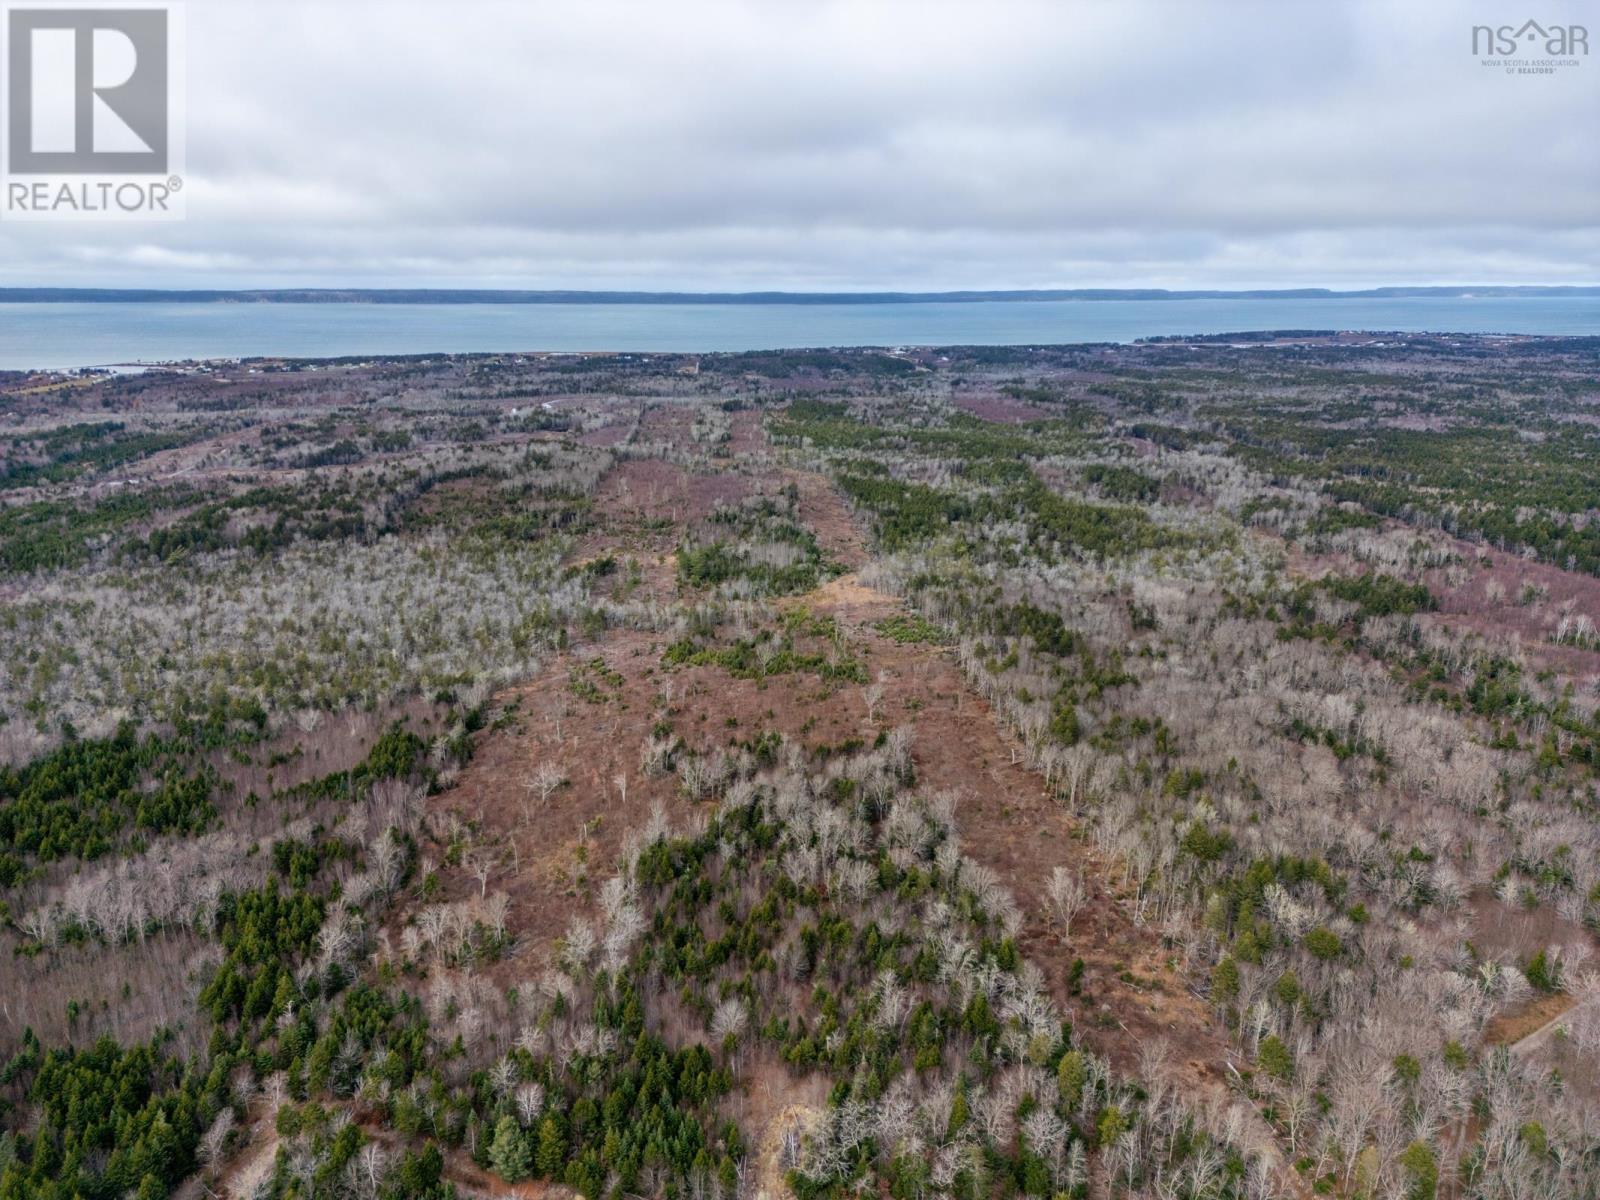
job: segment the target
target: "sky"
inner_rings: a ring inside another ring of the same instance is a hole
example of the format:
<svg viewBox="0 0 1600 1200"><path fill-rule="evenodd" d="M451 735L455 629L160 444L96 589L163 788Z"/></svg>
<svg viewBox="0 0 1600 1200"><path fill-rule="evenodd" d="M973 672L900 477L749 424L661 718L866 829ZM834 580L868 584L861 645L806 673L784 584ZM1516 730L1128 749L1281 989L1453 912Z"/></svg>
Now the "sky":
<svg viewBox="0 0 1600 1200"><path fill-rule="evenodd" d="M1600 57L1547 76L1510 75L1471 53L1473 24L1590 22L1600 43L1600 6L1563 0L1068 0L982 3L662 2L188 0L186 220L172 223L0 222L0 285L21 286L257 287L349 286L838 291L978 288L1363 286L1441 283L1600 284Z"/></svg>

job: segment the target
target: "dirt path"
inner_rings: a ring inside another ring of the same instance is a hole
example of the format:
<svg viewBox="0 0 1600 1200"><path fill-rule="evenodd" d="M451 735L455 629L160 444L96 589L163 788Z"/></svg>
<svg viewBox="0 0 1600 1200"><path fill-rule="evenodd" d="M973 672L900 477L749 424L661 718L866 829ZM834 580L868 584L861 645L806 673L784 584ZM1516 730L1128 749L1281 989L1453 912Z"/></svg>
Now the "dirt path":
<svg viewBox="0 0 1600 1200"><path fill-rule="evenodd" d="M884 675L886 722L911 724L915 731L913 755L921 788L954 792L959 798L957 816L965 854L996 871L1025 913L1020 948L1044 971L1053 994L1088 1042L1124 1071L1135 1071L1143 1048L1164 1037L1174 1056L1172 1065L1192 1082L1223 1089L1232 1055L1205 1004L1190 993L1154 928L1133 923L1130 898L1120 886L1121 867L1092 852L1076 822L1049 795L1042 776L1024 766L1021 748L982 699L970 692L949 651L926 645L899 645L866 623L856 629L870 664ZM1042 901L1052 872L1058 865L1083 871L1090 897L1065 940L1050 924ZM809 597L815 612L888 615L900 609L896 602L845 577ZM1078 988L1070 983L1076 959L1085 963Z"/></svg>
<svg viewBox="0 0 1600 1200"><path fill-rule="evenodd" d="M244 1200L255 1195L272 1174L278 1143L278 1138L273 1123L274 1113L262 1115L248 1127L249 1142L224 1167L215 1184L215 1195L231 1200Z"/></svg>
<svg viewBox="0 0 1600 1200"><path fill-rule="evenodd" d="M1224 1107L1235 1098L1229 1083L1237 1055L1218 1028L1209 1007L1190 991L1155 927L1136 925L1120 865L1092 851L1082 829L1050 795L1042 776L1026 767L1021 746L983 700L971 692L950 650L925 644L899 644L876 629L875 622L907 610L898 599L865 586L853 571L801 599L816 613L836 616L866 648L866 658L885 685L885 721L896 724L897 709L915 729L913 753L920 785L930 791L953 791L960 799L956 816L966 855L996 871L1025 914L1020 944L1027 958L1042 969L1052 993L1085 1041L1123 1072L1136 1073L1153 1050L1164 1050L1163 1068L1190 1098ZM865 538L839 494L823 476L809 475L801 483L802 509L822 544L841 561L861 565L869 560ZM1081 870L1090 896L1065 939L1047 918L1043 895L1054 868ZM1258 1118L1253 1131L1259 1146L1277 1151L1276 1137ZM1079 959L1084 966L1076 985L1071 977Z"/></svg>
<svg viewBox="0 0 1600 1200"><path fill-rule="evenodd" d="M1517 1007L1500 1013L1490 1020L1483 1033L1483 1044L1490 1046L1516 1046L1551 1024L1560 1020L1573 1004L1572 997L1560 992L1548 995L1535 995Z"/></svg>
<svg viewBox="0 0 1600 1200"><path fill-rule="evenodd" d="M1600 1008L1600 995L1592 995L1578 999L1563 992L1548 998L1553 1003L1548 1006L1556 1013L1541 1025L1507 1044L1512 1054L1524 1058L1536 1053L1548 1044L1559 1029L1568 1025L1582 1013Z"/></svg>
<svg viewBox="0 0 1600 1200"><path fill-rule="evenodd" d="M866 648L868 661L886 673L885 708L906 710L917 733L913 755L924 787L953 790L963 798L957 816L967 854L997 871L1026 913L1023 949L1046 971L1057 997L1089 1038L1123 1069L1131 1069L1145 1043L1165 1035L1175 1050L1182 1046L1196 1076L1220 1080L1231 1057L1207 1007L1188 991L1170 963L1155 930L1133 924L1128 897L1119 889L1120 867L1091 852L1080 828L1049 795L1042 776L1022 765L1022 749L983 700L970 691L949 650L924 644L900 645L872 625L906 609L898 599L866 586L852 573L837 578L798 601L851 626ZM827 551L841 561L858 565L868 562L866 539L838 493L824 476L793 472L801 490L801 510ZM1091 889L1090 902L1075 921L1071 938L1063 940L1044 917L1043 895L1052 871L1057 865L1081 869ZM1075 959L1085 960L1084 997L1073 993L1066 984Z"/></svg>
<svg viewBox="0 0 1600 1200"><path fill-rule="evenodd" d="M795 484L799 492L799 516L812 531L826 556L856 571L871 559L866 537L837 490L826 476L813 472L785 468L784 477Z"/></svg>

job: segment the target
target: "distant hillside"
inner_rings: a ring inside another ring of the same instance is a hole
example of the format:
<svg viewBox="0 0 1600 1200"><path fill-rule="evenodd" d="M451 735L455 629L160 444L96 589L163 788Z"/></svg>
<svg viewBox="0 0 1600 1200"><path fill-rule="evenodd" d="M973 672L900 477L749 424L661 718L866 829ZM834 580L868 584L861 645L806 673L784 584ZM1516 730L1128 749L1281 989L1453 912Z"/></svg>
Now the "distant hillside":
<svg viewBox="0 0 1600 1200"><path fill-rule="evenodd" d="M1397 286L1344 291L1321 288L1232 290L1098 289L858 293L750 292L680 292L457 289L297 289L202 290L63 288L0 288L0 303L90 302L461 304L907 304L937 302L989 302L1235 299L1512 298L1600 296L1600 286Z"/></svg>

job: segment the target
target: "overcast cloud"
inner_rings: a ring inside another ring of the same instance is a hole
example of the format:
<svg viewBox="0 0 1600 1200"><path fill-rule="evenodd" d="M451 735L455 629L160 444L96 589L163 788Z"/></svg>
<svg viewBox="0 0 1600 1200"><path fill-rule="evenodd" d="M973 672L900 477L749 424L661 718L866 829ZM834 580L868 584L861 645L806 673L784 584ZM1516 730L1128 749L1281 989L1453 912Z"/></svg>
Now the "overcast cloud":
<svg viewBox="0 0 1600 1200"><path fill-rule="evenodd" d="M1548 77L1505 76L1471 54L1472 24L1589 21L1600 36L1600 8L1551 0L1324 0L915 4L836 3L392 3L188 0L188 220L180 224L0 224L4 284L108 286L447 286L839 290L1110 286L1222 287L1452 282L1600 283L1600 56Z"/></svg>

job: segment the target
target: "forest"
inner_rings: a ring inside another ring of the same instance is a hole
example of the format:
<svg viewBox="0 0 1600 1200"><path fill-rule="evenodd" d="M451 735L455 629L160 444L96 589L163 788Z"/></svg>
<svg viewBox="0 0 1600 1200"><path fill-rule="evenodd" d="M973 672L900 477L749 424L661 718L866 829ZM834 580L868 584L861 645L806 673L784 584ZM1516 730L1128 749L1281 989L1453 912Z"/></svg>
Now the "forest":
<svg viewBox="0 0 1600 1200"><path fill-rule="evenodd" d="M1600 1195L1600 340L1283 332L1114 346L852 349L713 355L474 355L170 365L127 374L0 376L0 1200L145 1197L922 1200L1516 1200Z"/></svg>

